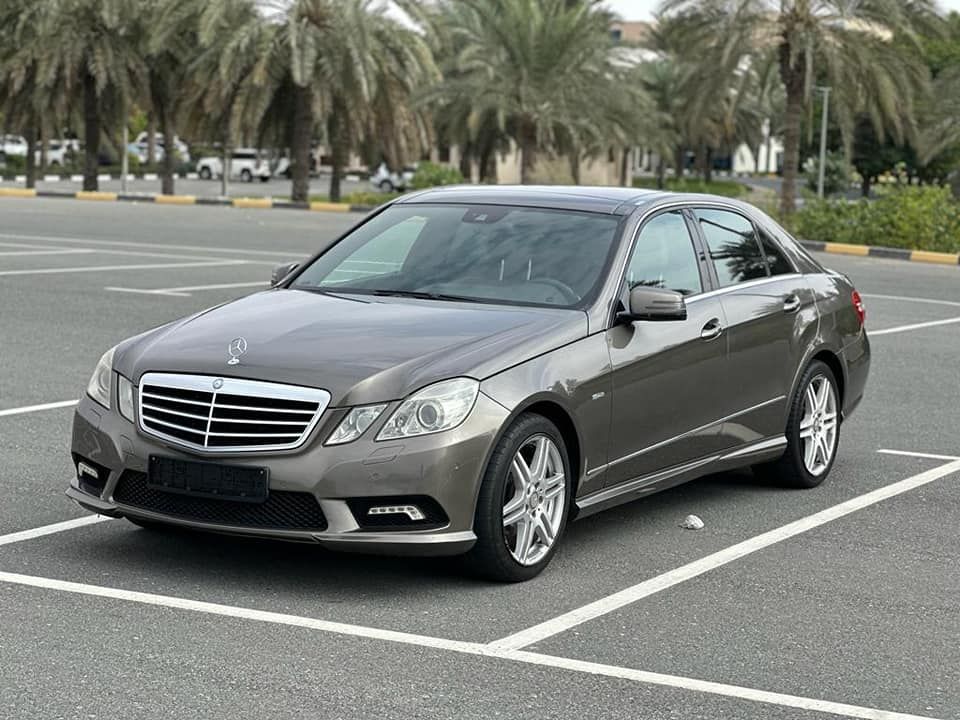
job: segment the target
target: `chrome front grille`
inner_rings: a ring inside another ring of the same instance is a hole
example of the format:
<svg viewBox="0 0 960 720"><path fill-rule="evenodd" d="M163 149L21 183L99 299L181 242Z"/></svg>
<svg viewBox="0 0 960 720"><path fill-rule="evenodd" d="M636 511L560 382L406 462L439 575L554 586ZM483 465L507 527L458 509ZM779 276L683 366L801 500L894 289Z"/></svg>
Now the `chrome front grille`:
<svg viewBox="0 0 960 720"><path fill-rule="evenodd" d="M138 396L139 426L146 433L198 451L221 452L269 451L292 449L302 444L315 426L330 400L329 392L319 389L273 383L207 376L161 373L147 373L141 377Z"/></svg>

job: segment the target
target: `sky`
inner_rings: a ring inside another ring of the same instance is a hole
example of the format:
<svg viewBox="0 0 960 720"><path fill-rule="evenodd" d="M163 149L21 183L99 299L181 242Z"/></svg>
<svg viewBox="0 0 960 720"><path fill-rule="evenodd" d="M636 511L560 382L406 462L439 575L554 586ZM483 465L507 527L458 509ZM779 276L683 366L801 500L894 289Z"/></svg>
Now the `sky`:
<svg viewBox="0 0 960 720"><path fill-rule="evenodd" d="M660 0L606 0L606 5L621 16L625 20L649 20L653 12L660 3ZM960 11L960 0L937 0L942 9Z"/></svg>

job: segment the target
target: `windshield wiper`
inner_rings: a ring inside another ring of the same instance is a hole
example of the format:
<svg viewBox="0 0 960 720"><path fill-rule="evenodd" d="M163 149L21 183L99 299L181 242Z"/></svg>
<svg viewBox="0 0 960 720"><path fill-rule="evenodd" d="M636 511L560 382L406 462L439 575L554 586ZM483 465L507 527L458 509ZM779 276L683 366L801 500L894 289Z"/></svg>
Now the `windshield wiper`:
<svg viewBox="0 0 960 720"><path fill-rule="evenodd" d="M453 301L483 303L483 299L452 294L438 293L408 290L376 290L371 293L376 296L393 297L405 297L421 299L444 301Z"/></svg>

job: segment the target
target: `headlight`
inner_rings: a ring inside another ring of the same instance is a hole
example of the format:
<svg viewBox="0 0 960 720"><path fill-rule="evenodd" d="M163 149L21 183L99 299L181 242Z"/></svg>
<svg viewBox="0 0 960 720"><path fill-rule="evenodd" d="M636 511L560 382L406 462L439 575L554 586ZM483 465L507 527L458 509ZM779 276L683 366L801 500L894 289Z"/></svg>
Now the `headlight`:
<svg viewBox="0 0 960 720"><path fill-rule="evenodd" d="M87 386L87 394L95 401L109 410L111 406L110 398L112 367L115 348L111 348L101 357Z"/></svg>
<svg viewBox="0 0 960 720"><path fill-rule="evenodd" d="M469 378L457 378L432 385L418 392L403 402L379 432L376 440L386 440L433 433L452 429L464 421L474 406L479 390L479 382Z"/></svg>
<svg viewBox="0 0 960 720"><path fill-rule="evenodd" d="M134 420L133 413L134 413L133 384L124 376L117 374L118 384L118 410L120 415L131 422Z"/></svg>
<svg viewBox="0 0 960 720"><path fill-rule="evenodd" d="M341 422L327 440L325 444L330 445L347 443L359 438L381 414L386 409L387 404L376 405L353 408Z"/></svg>

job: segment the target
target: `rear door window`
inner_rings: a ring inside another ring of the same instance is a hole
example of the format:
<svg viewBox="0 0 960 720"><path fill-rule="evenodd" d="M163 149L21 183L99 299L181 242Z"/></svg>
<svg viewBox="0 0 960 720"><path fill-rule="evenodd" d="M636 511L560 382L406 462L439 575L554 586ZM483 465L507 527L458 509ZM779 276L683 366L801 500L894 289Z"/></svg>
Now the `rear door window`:
<svg viewBox="0 0 960 720"><path fill-rule="evenodd" d="M775 240L762 228L759 229L759 237L766 262L772 275L781 275L794 273L795 271L793 267Z"/></svg>
<svg viewBox="0 0 960 720"><path fill-rule="evenodd" d="M732 211L708 209L696 209L694 212L708 247L711 260L715 268L720 287L727 287L751 280L768 277L769 271L752 224L746 217Z"/></svg>

